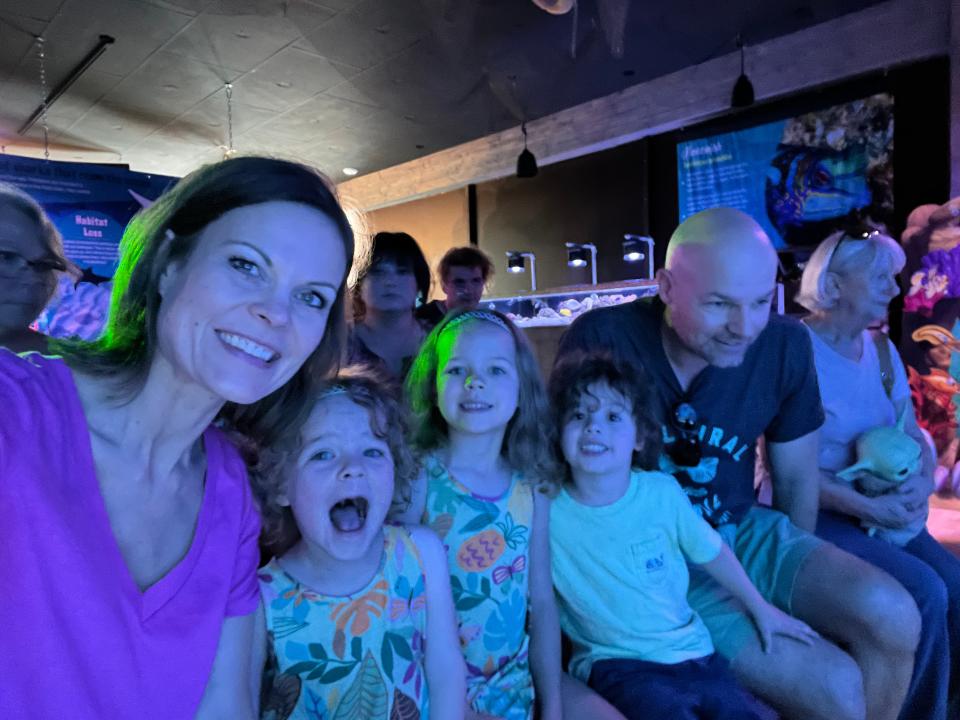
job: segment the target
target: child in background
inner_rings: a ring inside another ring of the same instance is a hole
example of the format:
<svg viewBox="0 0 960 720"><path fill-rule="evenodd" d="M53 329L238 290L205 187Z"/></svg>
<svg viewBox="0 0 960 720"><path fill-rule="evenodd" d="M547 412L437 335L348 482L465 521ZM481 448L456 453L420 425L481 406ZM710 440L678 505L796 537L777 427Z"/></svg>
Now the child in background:
<svg viewBox="0 0 960 720"><path fill-rule="evenodd" d="M391 503L406 492L417 467L404 441L405 426L400 403L372 376L348 371L323 387L307 420L263 453L252 475L265 517L265 527L276 537L287 537L292 524L300 537L290 549L268 563L259 573L264 618L260 620L261 641L253 661L265 667L260 717L271 720L359 717L369 720L404 718L439 720L463 718L464 668L459 650L444 551L436 536L426 528L383 525Z"/></svg>
<svg viewBox="0 0 960 720"><path fill-rule="evenodd" d="M638 369L618 367L602 355L571 356L555 367L550 380L550 393L562 454L568 465L570 480L552 504L550 534L554 584L558 595L561 623L574 648L569 670L619 709L630 720L645 718L750 720L769 716L768 711L739 686L725 661L714 650L708 630L686 600L689 578L685 558L700 566L742 600L753 618L765 649L780 635L809 644L817 633L763 600L717 532L696 513L681 487L672 476L644 469L656 467L661 429L652 416L649 384Z"/></svg>
<svg viewBox="0 0 960 720"><path fill-rule="evenodd" d="M536 694L540 719L555 720L560 717L559 626L550 575L549 546L549 492L556 475L551 455L550 435L543 426L547 416L546 396L536 362L523 335L501 313L463 309L449 313L426 339L405 383L413 415L414 446L426 452L424 471L415 484L406 517L430 525L445 542L462 648L467 665L468 718L532 719ZM526 633L529 597L530 637Z"/></svg>

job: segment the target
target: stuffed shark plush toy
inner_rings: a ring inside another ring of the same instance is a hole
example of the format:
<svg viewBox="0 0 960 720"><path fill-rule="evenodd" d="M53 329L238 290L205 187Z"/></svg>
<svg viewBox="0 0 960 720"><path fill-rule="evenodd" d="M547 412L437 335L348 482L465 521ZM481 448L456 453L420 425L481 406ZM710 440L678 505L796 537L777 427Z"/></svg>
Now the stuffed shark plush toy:
<svg viewBox="0 0 960 720"><path fill-rule="evenodd" d="M853 483L859 492L870 497L875 497L894 490L902 483L921 469L921 445L903 431L906 416L904 412L895 426L880 426L867 431L860 436L856 443L858 462L836 473L838 478ZM877 536L899 545L904 545L921 531L927 522L924 516L905 528L897 529L878 527L866 522L862 523L870 536Z"/></svg>

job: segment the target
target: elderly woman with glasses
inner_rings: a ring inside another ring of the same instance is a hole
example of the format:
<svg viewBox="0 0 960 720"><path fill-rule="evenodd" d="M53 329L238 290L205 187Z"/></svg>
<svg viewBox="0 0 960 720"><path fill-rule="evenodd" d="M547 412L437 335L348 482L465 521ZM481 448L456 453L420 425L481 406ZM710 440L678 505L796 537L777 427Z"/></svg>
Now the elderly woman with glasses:
<svg viewBox="0 0 960 720"><path fill-rule="evenodd" d="M64 256L62 239L38 203L26 193L12 185L0 182L0 347L5 347L17 353L32 351L46 352L47 338L31 329L30 325L52 298L57 286L58 274L68 268L69 264Z"/></svg>
<svg viewBox="0 0 960 720"><path fill-rule="evenodd" d="M960 654L960 563L923 528L933 484L934 461L931 451L916 423L904 366L893 344L880 331L870 329L886 320L888 303L899 293L896 277L905 264L904 252L894 240L877 230L866 228L835 233L818 246L804 270L797 301L811 312L804 320L812 340L818 378L826 419L820 431L820 509L817 535L888 572L912 594L922 615L922 628L910 688L901 717L947 718L948 689L955 698ZM903 417L905 430L923 449L920 469L893 491L874 497L865 496L835 474L855 462L857 438L866 431L879 426L894 425ZM863 525L878 527L876 534L868 534Z"/></svg>

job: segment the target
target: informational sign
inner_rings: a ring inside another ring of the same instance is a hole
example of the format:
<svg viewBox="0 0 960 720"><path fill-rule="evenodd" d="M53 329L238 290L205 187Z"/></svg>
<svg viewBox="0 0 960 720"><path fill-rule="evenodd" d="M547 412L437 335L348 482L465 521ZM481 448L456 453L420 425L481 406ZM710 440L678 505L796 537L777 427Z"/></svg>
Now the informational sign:
<svg viewBox="0 0 960 720"><path fill-rule="evenodd" d="M112 277L117 265L119 242L127 222L142 206L143 200L154 200L177 179L172 177L132 172L125 166L60 162L14 156L0 155L0 180L17 186L28 193L41 204L62 235L67 256L83 270L101 277Z"/></svg>
<svg viewBox="0 0 960 720"><path fill-rule="evenodd" d="M100 333L105 319L109 297L110 281L117 267L119 243L127 223L144 205L154 200L178 178L132 172L125 166L59 162L0 154L0 181L15 185L29 194L40 203L63 237L65 254L80 269L80 278L65 276L61 279L59 292L37 322L39 330L54 336L75 336L90 340Z"/></svg>
<svg viewBox="0 0 960 720"><path fill-rule="evenodd" d="M854 212L882 222L893 212L893 96L884 93L878 95L773 123L679 143L677 149L680 220L710 207L727 206L745 211L762 224L777 247L812 247L828 236L842 219Z"/></svg>

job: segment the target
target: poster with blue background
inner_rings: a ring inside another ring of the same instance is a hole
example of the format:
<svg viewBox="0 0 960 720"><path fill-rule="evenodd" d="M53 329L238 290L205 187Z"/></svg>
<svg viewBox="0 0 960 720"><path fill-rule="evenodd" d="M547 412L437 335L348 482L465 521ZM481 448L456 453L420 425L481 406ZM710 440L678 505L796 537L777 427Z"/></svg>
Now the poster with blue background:
<svg viewBox="0 0 960 720"><path fill-rule="evenodd" d="M93 339L101 332L107 311L111 279L117 267L119 244L126 224L144 205L154 200L177 179L172 177L132 172L126 166L60 162L0 154L0 181L15 185L28 193L41 204L63 237L65 254L77 267L76 275L63 274L57 295L37 320L37 328L46 334L60 337L71 336Z"/></svg>
<svg viewBox="0 0 960 720"><path fill-rule="evenodd" d="M882 94L764 125L677 143L680 220L709 207L726 206L744 210L762 224L777 247L813 247L833 231L842 220L854 213L882 222L892 213L893 96Z"/></svg>

